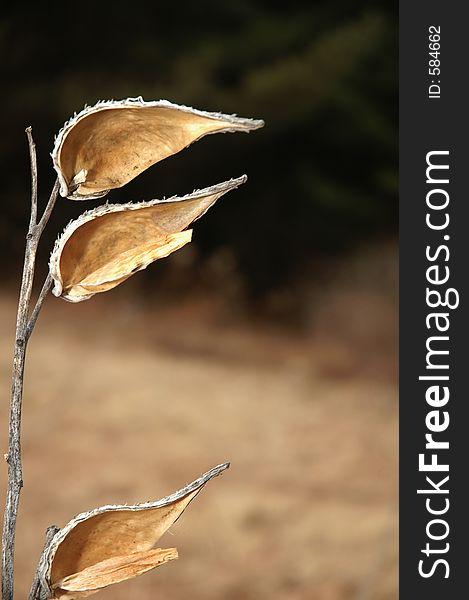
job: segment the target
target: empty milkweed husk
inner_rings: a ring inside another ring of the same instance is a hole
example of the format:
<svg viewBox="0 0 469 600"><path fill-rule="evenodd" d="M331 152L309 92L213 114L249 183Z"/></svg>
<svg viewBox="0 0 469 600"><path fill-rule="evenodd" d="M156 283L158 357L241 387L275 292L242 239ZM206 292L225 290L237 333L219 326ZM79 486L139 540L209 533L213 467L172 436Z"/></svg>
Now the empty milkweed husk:
<svg viewBox="0 0 469 600"><path fill-rule="evenodd" d="M75 220L71 221L57 241L50 258L50 272L54 282L53 294L71 302L87 300L95 294L112 289L136 272L143 269L156 260L167 256L191 241L192 230L185 230L193 221L201 217L222 195L244 183L248 179L245 175L182 197L118 205L106 204L84 213Z"/></svg>
<svg viewBox="0 0 469 600"><path fill-rule="evenodd" d="M56 533L44 551L39 563L38 572L40 583L47 598L63 600L86 597L110 585L135 577L178 557L176 548L163 549L154 547L159 539L179 517L187 506L209 480L221 474L230 464L226 463L215 467L179 491L158 501L132 505L106 505L78 515Z"/></svg>
<svg viewBox="0 0 469 600"><path fill-rule="evenodd" d="M131 98L121 101L103 101L86 108L67 122L57 136L52 154L53 163L60 182L60 195L78 200L105 196L109 190L123 186L152 165L176 153L207 134L242 131L247 132L262 127L263 121L212 112L207 112L171 103L165 100L146 102L141 98Z"/></svg>

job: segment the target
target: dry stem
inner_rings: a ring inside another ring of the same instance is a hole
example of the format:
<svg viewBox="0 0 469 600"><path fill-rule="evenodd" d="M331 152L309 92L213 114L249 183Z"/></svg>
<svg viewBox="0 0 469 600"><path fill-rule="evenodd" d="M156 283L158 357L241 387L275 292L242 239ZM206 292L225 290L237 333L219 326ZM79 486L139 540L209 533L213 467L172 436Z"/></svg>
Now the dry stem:
<svg viewBox="0 0 469 600"><path fill-rule="evenodd" d="M37 173L36 152L30 126L26 130L28 138L31 164L32 189L31 194L31 214L27 236L24 262L16 325L10 409L8 453L4 456L8 466L8 483L5 507L2 543L2 600L13 600L14 566L14 552L16 524L20 493L23 486L21 452L21 417L24 371L27 344L41 307L50 287L51 279L47 278L30 318L29 314L37 249L40 237L51 213L58 195L59 185L57 180L51 193L48 203L41 220L37 224Z"/></svg>
<svg viewBox="0 0 469 600"><path fill-rule="evenodd" d="M40 576L40 569L42 558L45 557L50 545L52 540L55 535L60 529L59 527L53 525L48 527L46 531L46 537L41 557L39 561L28 598L28 600L47 600L48 596L47 591L44 587L43 583Z"/></svg>

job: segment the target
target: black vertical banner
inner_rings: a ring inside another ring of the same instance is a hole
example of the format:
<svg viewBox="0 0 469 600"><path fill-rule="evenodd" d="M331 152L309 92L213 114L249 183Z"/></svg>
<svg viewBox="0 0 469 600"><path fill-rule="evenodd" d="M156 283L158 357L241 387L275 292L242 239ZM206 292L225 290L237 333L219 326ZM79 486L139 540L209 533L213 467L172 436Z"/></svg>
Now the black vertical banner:
<svg viewBox="0 0 469 600"><path fill-rule="evenodd" d="M400 599L447 600L469 598L469 347L468 304L469 256L469 99L467 95L469 71L469 22L466 18L467 6L465 2L400 2L400 393Z"/></svg>

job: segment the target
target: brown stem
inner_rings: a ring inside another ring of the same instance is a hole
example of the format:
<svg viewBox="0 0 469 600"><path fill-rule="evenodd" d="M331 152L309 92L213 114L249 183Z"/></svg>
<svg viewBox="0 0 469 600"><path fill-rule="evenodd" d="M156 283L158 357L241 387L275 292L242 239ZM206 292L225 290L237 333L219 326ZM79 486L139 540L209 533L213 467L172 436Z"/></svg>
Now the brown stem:
<svg viewBox="0 0 469 600"><path fill-rule="evenodd" d="M35 233L37 234L38 241L49 219L57 199L60 186L58 177L55 182L52 190L47 204L43 214L38 224L37 225Z"/></svg>
<svg viewBox="0 0 469 600"><path fill-rule="evenodd" d="M39 311L45 296L45 289L41 292L37 307L30 320L29 311L34 276L37 248L41 234L50 215L58 194L58 180L54 186L47 207L38 225L37 222L37 171L35 145L32 138L31 127L26 130L30 149L32 186L31 199L31 216L27 235L23 270L17 314L13 366L10 408L8 453L4 456L8 466L8 481L4 517L2 541L2 600L13 600L14 566L14 552L16 524L20 493L23 485L22 474L21 447L21 417L24 371L27 343Z"/></svg>
<svg viewBox="0 0 469 600"><path fill-rule="evenodd" d="M46 297L51 289L53 281L50 272L48 274L39 295L26 327L25 336L26 341L28 341L36 323L38 316L43 304Z"/></svg>
<svg viewBox="0 0 469 600"><path fill-rule="evenodd" d="M46 537L43 549L33 581L29 595L28 600L46 600L49 596L49 590L44 589L45 585L43 581L41 581L41 575L40 571L42 564L42 560L46 555L54 535L61 529L53 524L52 526L48 527L46 531Z"/></svg>
<svg viewBox="0 0 469 600"><path fill-rule="evenodd" d="M27 127L25 131L27 135L29 148L30 157L31 173L31 209L29 230L36 224L37 220L37 197L38 193L37 178L37 168L36 147L34 141L32 137L32 127Z"/></svg>

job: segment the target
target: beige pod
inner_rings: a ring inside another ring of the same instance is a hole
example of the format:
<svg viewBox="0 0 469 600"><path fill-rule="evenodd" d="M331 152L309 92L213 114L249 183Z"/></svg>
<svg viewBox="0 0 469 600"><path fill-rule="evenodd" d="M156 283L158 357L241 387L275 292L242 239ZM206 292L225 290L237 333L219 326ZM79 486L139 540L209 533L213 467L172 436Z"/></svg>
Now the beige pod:
<svg viewBox="0 0 469 600"><path fill-rule="evenodd" d="M57 135L52 154L53 163L60 182L60 194L71 199L80 200L105 196L109 190L123 186L152 165L180 151L192 143L209 134L241 131L246 133L264 126L263 120L250 119L214 112L207 112L176 104L163 100L146 102L140 97L117 101L102 101L91 107L87 107L68 121Z"/></svg>
<svg viewBox="0 0 469 600"><path fill-rule="evenodd" d="M107 204L85 212L78 218L70 222L56 242L50 258L50 273L53 279L53 294L71 302L87 300L95 294L109 290L121 283L156 260L167 256L191 241L192 230L186 229L192 222L199 218L224 194L236 188L248 179L243 176L192 193L182 197L118 205Z"/></svg>
<svg viewBox="0 0 469 600"><path fill-rule="evenodd" d="M163 549L155 547L159 539L179 517L188 505L209 480L219 475L230 466L228 462L215 467L179 491L158 501L132 505L106 505L78 515L56 533L40 559L38 574L41 585L48 598L63 600L86 597L112 584L136 577L178 557L176 548Z"/></svg>

